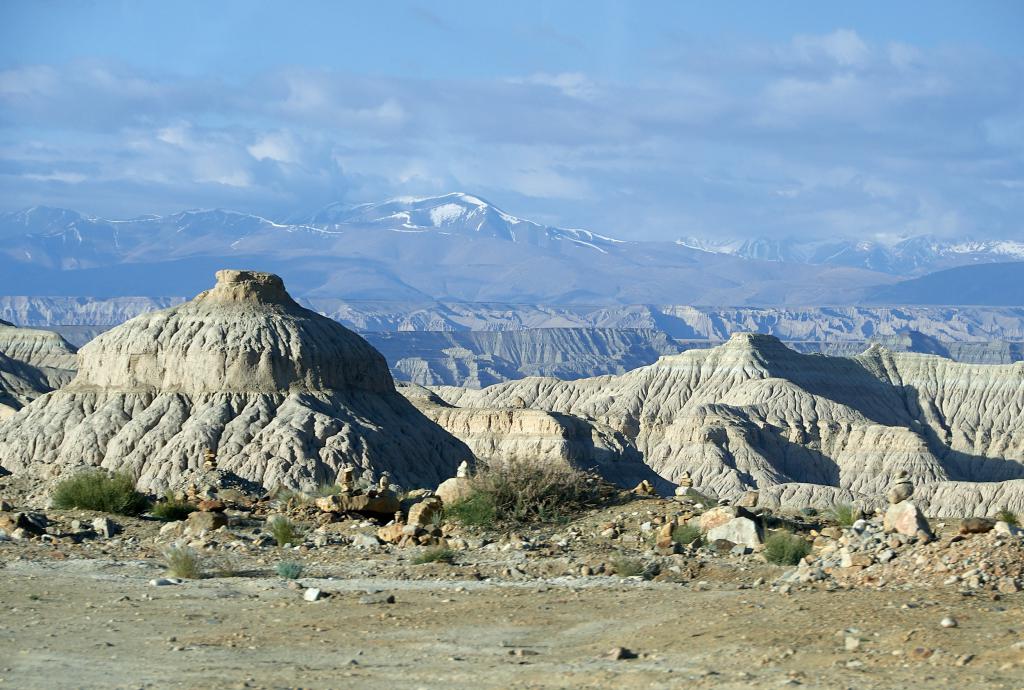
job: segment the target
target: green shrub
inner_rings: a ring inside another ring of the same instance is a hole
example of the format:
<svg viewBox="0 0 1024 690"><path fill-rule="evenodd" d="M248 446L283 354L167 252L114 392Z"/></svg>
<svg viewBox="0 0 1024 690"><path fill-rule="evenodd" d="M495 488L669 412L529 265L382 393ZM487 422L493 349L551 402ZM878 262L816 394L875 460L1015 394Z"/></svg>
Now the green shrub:
<svg viewBox="0 0 1024 690"><path fill-rule="evenodd" d="M413 558L412 563L416 565L437 562L452 563L456 553L450 549L442 547L428 548Z"/></svg>
<svg viewBox="0 0 1024 690"><path fill-rule="evenodd" d="M324 497L334 495L339 495L341 492L341 486L336 483L326 483L326 482L318 485L316 489L313 493L314 497Z"/></svg>
<svg viewBox="0 0 1024 690"><path fill-rule="evenodd" d="M189 514L197 510L196 506L184 499L179 499L168 493L163 500L159 501L153 505L150 511L153 516L160 520L167 522L179 521L187 518Z"/></svg>
<svg viewBox="0 0 1024 690"><path fill-rule="evenodd" d="M164 551L164 557L167 563L167 569L169 574L174 577L186 579L197 579L202 577L202 570L200 557L196 551L188 547L172 546Z"/></svg>
<svg viewBox="0 0 1024 690"><path fill-rule="evenodd" d="M135 480L126 473L109 474L101 469L86 471L61 482L56 486L52 496L54 508L69 509L75 508L126 515L137 515L143 513L148 507L148 499L135 489Z"/></svg>
<svg viewBox="0 0 1024 690"><path fill-rule="evenodd" d="M646 568L644 563L637 559L632 559L624 557L616 557L611 562L614 573L621 577L642 576L645 572Z"/></svg>
<svg viewBox="0 0 1024 690"><path fill-rule="evenodd" d="M292 561L284 561L277 564L275 568L277 575L282 578L291 580L299 578L304 570L304 566L300 563Z"/></svg>
<svg viewBox="0 0 1024 690"><path fill-rule="evenodd" d="M719 499L713 495L704 493L689 486L686 490L684 497L696 503L702 504L706 507L710 508L718 505Z"/></svg>
<svg viewBox="0 0 1024 690"><path fill-rule="evenodd" d="M1004 508L997 512L996 517L997 520L1005 522L1012 526L1017 526L1019 521L1017 515L1008 509Z"/></svg>
<svg viewBox="0 0 1024 690"><path fill-rule="evenodd" d="M698 526L685 524L675 527L672 532L672 538L674 542L685 545L700 541L701 536L701 532Z"/></svg>
<svg viewBox="0 0 1024 690"><path fill-rule="evenodd" d="M475 491L465 498L445 507L443 513L445 519L450 519L465 526L484 527L492 527L496 521L496 509L492 497L488 494L479 491Z"/></svg>
<svg viewBox="0 0 1024 690"><path fill-rule="evenodd" d="M276 515L271 517L265 522L268 530L279 546L284 546L285 544L298 545L302 540L302 532L293 521L282 515Z"/></svg>
<svg viewBox="0 0 1024 690"><path fill-rule="evenodd" d="M852 504L836 504L831 507L828 512L828 517L833 520L839 525L843 527L851 527L855 521L856 510Z"/></svg>
<svg viewBox="0 0 1024 690"><path fill-rule="evenodd" d="M781 530L770 534L765 541L764 555L768 562L780 565L795 565L811 551L811 546L803 537Z"/></svg>
<svg viewBox="0 0 1024 690"><path fill-rule="evenodd" d="M482 464L477 474L471 478L472 494L447 510L447 516L466 525L489 526L496 522L522 523L562 521L595 500L597 494L586 474L568 466L549 463L522 461L507 461Z"/></svg>

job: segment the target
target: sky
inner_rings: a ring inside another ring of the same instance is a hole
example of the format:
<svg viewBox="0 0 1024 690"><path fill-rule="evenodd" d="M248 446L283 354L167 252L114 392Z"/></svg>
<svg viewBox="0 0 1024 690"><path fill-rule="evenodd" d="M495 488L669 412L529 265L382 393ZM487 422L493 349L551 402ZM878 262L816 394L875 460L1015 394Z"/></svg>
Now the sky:
<svg viewBox="0 0 1024 690"><path fill-rule="evenodd" d="M301 219L329 203L378 201L395 196L469 191L518 216L565 227L581 227L624 239L902 237L919 234L1024 240L1024 2L664 2L345 2L5 0L0 6L0 210L48 204L113 218L209 207L231 208L279 219Z"/></svg>

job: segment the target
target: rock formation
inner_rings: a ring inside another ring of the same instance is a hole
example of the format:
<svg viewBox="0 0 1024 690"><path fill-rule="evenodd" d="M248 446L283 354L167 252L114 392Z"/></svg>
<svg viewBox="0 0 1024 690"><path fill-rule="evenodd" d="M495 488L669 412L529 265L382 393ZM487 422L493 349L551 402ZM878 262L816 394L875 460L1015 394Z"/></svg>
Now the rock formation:
<svg viewBox="0 0 1024 690"><path fill-rule="evenodd" d="M76 358L75 349L60 336L49 331L19 328L0 320L0 419L9 416L16 410L41 395L65 384L73 378Z"/></svg>
<svg viewBox="0 0 1024 690"><path fill-rule="evenodd" d="M466 444L477 458L486 461L515 461L568 464L578 469L595 471L608 480L623 486L633 486L645 479L667 491L670 485L644 465L638 452L624 436L606 425L572 416L534 409L465 407L453 407L425 388L412 384L399 384L398 390L417 406L424 415Z"/></svg>
<svg viewBox="0 0 1024 690"><path fill-rule="evenodd" d="M902 470L919 489L939 483L939 487L924 492L921 502L933 513L962 509L963 503L953 496L968 490L989 494L999 485L985 483L1024 478L1024 364L993 366L961 364L934 356L893 353L876 346L853 359L797 354L772 336L737 334L720 347L661 358L656 364L627 373L568 382L534 377L477 391L444 387L436 389L440 397L457 407L504 408L519 405L584 418L622 433L643 455L644 461L662 477L675 482L688 472L695 486L732 499L748 489L797 484L809 487L789 492L788 497L816 495L833 499L838 489L853 498L881 497ZM788 494L782 490L763 492L765 506ZM963 485L957 489L940 486L951 481ZM1015 503L1015 496L1000 496L999 500Z"/></svg>
<svg viewBox="0 0 1024 690"><path fill-rule="evenodd" d="M333 321L299 306L286 292L282 280L273 274L228 270L218 272L216 286L184 304L166 310L144 314L99 336L81 349L79 373L66 387L40 398L0 426L0 466L12 472L33 472L49 480L91 465L134 473L142 490L161 491L193 480L203 469L206 448L214 450L216 471L236 480L268 488L282 486L308 490L334 480L339 469L348 462L369 473L389 472L399 484L432 486L454 474L459 463L471 455L466 447L427 419L397 393L383 357L360 337Z"/></svg>

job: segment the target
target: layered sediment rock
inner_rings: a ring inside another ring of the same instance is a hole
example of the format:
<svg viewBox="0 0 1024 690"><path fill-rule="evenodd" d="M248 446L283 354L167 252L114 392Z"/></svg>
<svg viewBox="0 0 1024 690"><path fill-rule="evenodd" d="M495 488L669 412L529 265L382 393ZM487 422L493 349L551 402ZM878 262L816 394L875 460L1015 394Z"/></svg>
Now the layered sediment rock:
<svg viewBox="0 0 1024 690"><path fill-rule="evenodd" d="M76 358L75 349L60 336L50 331L17 328L6 322L0 321L0 407L0 418L10 416L13 412L41 395L65 384L73 378Z"/></svg>
<svg viewBox="0 0 1024 690"><path fill-rule="evenodd" d="M536 409L455 407L446 403L430 391L414 384L399 384L399 391L415 404L423 414L466 444L477 458L486 461L514 461L565 464L577 468L596 472L609 481L625 486L633 486L646 479L667 491L670 485L643 464L640 454L621 433L594 421Z"/></svg>
<svg viewBox="0 0 1024 690"><path fill-rule="evenodd" d="M929 505L933 512L961 510L966 501L953 497L969 490L967 483L1024 479L1024 365L991 366L959 364L939 357L893 353L877 346L853 359L797 354L769 335L737 334L720 348L688 351L626 374L565 382L547 378L530 378L477 391L442 387L436 392L449 403L461 407L526 407L586 418L622 433L643 455L646 464L671 482L689 472L695 486L731 498L750 488L799 485L828 487L829 499L836 499L835 488L851 498L881 496L901 470L919 487L952 481L960 484L936 491ZM816 490L795 487L776 498L810 497ZM998 500L1012 500L1001 493Z"/></svg>
<svg viewBox="0 0 1024 690"><path fill-rule="evenodd" d="M373 473L388 472L397 482L410 485L435 485L452 474L469 452L465 446L424 417L396 391L383 357L354 332L293 302L277 275L244 271L218 271L216 287L172 309L144 314L94 339L81 350L79 374L65 387L37 400L0 426L0 466L12 472L36 472L47 478L62 476L87 464L135 473L140 488L159 491L190 481L202 470L206 448L214 451L218 471L266 489L281 486L309 490L334 479L340 467L349 463Z"/></svg>

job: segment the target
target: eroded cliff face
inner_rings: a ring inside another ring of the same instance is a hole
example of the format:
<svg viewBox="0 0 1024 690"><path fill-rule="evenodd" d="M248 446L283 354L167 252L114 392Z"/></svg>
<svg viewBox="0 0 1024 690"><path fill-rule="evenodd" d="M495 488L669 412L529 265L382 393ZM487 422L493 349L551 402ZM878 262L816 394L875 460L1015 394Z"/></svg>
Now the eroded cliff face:
<svg viewBox="0 0 1024 690"><path fill-rule="evenodd" d="M0 407L0 418L5 418L39 396L69 382L74 375L76 358L75 349L60 336L50 331L18 328L0 320Z"/></svg>
<svg viewBox="0 0 1024 690"><path fill-rule="evenodd" d="M609 481L631 488L646 479L665 492L672 486L644 465L640 454L621 433L595 421L537 409L505 408L453 407L427 389L414 384L399 384L399 391L417 406L423 414L466 444L478 459L486 461L514 461L564 464L579 469L595 471Z"/></svg>
<svg viewBox="0 0 1024 690"><path fill-rule="evenodd" d="M189 302L167 310L144 314L94 339L81 350L79 373L65 388L43 396L0 425L0 465L11 472L36 472L49 480L92 465L135 473L140 488L159 492L191 480L202 470L204 450L216 452L218 469L267 489L281 486L310 490L334 477L347 462L377 474L387 470L398 483L429 487L454 474L457 464L470 456L467 447L424 417L396 391L383 357L361 338L335 322L299 306L288 295L277 275L246 271L218 271L216 286Z"/></svg>
<svg viewBox="0 0 1024 690"><path fill-rule="evenodd" d="M435 390L446 402L460 407L533 408L591 419L622 433L642 454L647 465L671 482L689 471L696 485L728 497L748 488L800 484L836 487L857 496L879 496L899 471L906 470L918 486L940 482L991 482L1024 478L1024 365L1001 366L965 365L936 357L895 353L876 347L853 359L797 354L769 335L735 334L725 345L709 350L694 350L660 359L656 364L624 374L566 382L534 377L477 391L443 387Z"/></svg>

